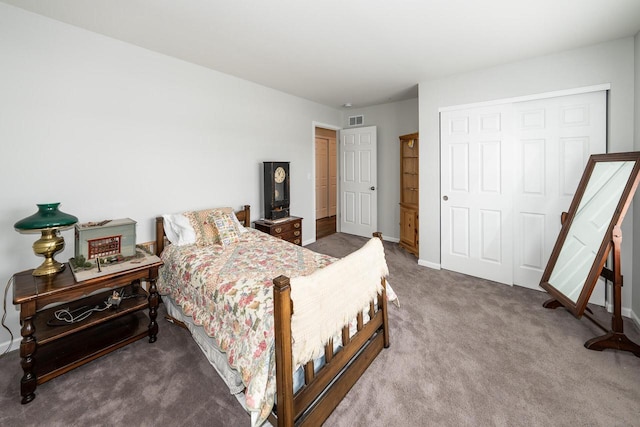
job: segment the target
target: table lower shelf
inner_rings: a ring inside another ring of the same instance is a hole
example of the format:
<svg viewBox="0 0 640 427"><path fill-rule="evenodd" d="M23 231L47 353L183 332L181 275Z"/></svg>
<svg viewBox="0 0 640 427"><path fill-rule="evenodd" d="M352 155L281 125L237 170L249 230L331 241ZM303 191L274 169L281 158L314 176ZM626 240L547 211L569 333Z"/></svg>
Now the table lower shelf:
<svg viewBox="0 0 640 427"><path fill-rule="evenodd" d="M43 345L38 345L34 360L34 368L37 378L37 383L41 384L99 357L109 353L132 342L148 336L149 317L142 311L138 311L117 318L110 321L78 332L74 334Z"/></svg>

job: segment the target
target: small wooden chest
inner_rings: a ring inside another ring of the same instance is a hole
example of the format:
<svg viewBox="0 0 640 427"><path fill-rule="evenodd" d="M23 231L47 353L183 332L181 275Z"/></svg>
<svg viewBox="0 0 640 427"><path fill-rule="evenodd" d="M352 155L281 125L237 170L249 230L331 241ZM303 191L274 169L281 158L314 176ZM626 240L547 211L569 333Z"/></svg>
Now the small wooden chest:
<svg viewBox="0 0 640 427"><path fill-rule="evenodd" d="M302 245L302 218L293 216L285 219L273 221L263 220L254 221L255 228L260 231L264 232L273 236L290 242L300 246Z"/></svg>

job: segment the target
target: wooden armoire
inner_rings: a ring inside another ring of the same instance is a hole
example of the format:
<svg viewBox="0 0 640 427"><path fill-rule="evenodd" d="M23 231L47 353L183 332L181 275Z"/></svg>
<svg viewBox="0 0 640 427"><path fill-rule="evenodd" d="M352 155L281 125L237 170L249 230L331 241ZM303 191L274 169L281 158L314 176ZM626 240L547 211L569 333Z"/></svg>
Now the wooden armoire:
<svg viewBox="0 0 640 427"><path fill-rule="evenodd" d="M399 137L400 141L400 187L400 238L399 245L403 248L417 256L419 253L419 224L418 220L419 212L419 137L418 133L404 135Z"/></svg>

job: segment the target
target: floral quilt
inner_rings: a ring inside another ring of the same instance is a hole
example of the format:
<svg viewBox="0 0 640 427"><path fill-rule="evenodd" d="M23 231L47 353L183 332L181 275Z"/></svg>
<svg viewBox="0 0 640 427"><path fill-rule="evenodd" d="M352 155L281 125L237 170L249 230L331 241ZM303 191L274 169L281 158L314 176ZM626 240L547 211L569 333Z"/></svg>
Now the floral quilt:
<svg viewBox="0 0 640 427"><path fill-rule="evenodd" d="M267 418L273 406L276 391L272 279L280 275L291 277L306 275L333 262L335 258L320 254L249 228L249 232L241 234L239 243L224 247L220 245L200 246L196 245L176 246L170 244L161 255L164 262L157 284L160 294L171 296L186 316L191 316L196 324L203 326L207 334L213 338L220 349L226 353L229 365L239 371L246 387L246 403L249 410L258 413L258 425Z"/></svg>

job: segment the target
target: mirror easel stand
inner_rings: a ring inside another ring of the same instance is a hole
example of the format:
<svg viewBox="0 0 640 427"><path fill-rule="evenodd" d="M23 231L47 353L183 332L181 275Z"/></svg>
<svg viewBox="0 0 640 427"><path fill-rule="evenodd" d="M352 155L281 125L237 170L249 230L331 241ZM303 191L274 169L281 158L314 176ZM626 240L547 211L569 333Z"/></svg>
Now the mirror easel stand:
<svg viewBox="0 0 640 427"><path fill-rule="evenodd" d="M613 309L611 330L603 336L596 337L589 340L584 344L586 348L599 351L610 348L632 352L635 356L640 357L640 346L629 339L623 332L623 319L621 313L621 290L623 283L623 278L620 269L620 250L622 238L621 227L615 226L612 232L612 239L611 244L613 252L613 271L604 267L600 275L613 282ZM585 314L590 320L595 321L591 316Z"/></svg>
<svg viewBox="0 0 640 427"><path fill-rule="evenodd" d="M617 225L613 228L608 252L613 250L612 271L603 265L599 275L612 282L613 292L613 310L610 330L601 324L592 314L591 310L586 308L584 315L595 324L607 333L601 336L595 337L585 342L584 346L588 349L599 351L607 349L614 349L632 352L635 356L640 357L640 346L628 338L624 333L623 319L621 312L621 291L623 283L623 277L620 270L620 252L622 237L621 227ZM546 301L542 306L546 308L553 309L564 306L557 300L553 298Z"/></svg>

